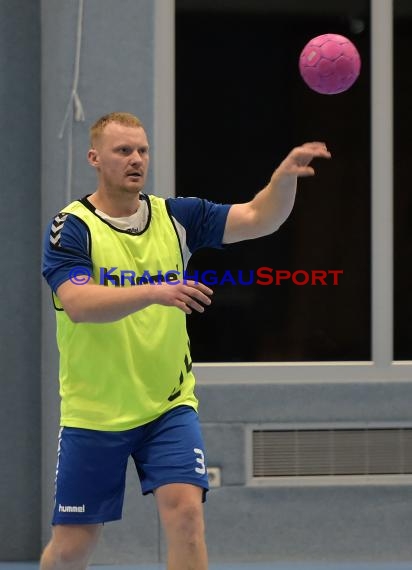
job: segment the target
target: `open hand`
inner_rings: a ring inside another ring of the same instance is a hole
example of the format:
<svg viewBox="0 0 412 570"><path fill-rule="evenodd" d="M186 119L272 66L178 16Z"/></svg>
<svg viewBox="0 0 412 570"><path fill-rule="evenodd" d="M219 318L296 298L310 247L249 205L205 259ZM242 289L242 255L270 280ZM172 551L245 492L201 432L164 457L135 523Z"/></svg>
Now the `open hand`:
<svg viewBox="0 0 412 570"><path fill-rule="evenodd" d="M156 299L155 302L160 305L177 307L187 314L191 314L193 310L202 313L205 309L204 305L208 306L212 303L210 297L214 291L205 285L199 282L188 280L189 281L169 282L153 286Z"/></svg>
<svg viewBox="0 0 412 570"><path fill-rule="evenodd" d="M282 162L273 174L281 177L291 175L298 177L312 176L315 173L314 169L310 164L314 158L331 158L331 154L327 149L326 144L322 142L310 142L294 148Z"/></svg>

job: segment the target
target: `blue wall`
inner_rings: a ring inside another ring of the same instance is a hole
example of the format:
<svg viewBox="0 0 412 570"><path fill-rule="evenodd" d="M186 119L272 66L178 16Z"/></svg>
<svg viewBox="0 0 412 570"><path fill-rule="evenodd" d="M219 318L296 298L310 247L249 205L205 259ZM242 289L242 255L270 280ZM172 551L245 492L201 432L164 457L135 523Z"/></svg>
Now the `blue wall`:
<svg viewBox="0 0 412 570"><path fill-rule="evenodd" d="M1 223L0 228L0 260L3 276L0 282L1 309L0 346L1 379L0 414L0 559L32 558L38 553L41 506L40 493L40 474L41 466L40 443L40 260L39 238L40 234L40 33L39 2L21 0L0 0L0 134L0 166L2 185L0 200Z"/></svg>
<svg viewBox="0 0 412 570"><path fill-rule="evenodd" d="M58 136L71 92L75 58L78 2L0 0L0 54L3 72L0 77L1 164L2 170L0 259L7 279L0 280L2 305L0 351L2 371L0 409L1 432L0 445L0 560L28 560L37 558L43 545L49 539L58 426L58 360L55 339L55 326L48 288L39 278L41 236L48 220L71 199L94 191L95 178L86 161L89 124L106 112L123 109L140 115L152 140L154 135L156 90L155 39L156 10L163 0L85 0L79 90L87 121L70 123L61 140ZM246 431L250 423L281 422L288 424L371 422L410 424L411 381L368 381L354 378L341 381L289 381L278 373L274 383L259 383L253 375L253 386L229 383L225 374L213 384L199 382L198 393L210 465L222 468L222 487L211 490L205 509L211 561L281 560L412 560L411 485L386 480L379 484L291 485L258 487L247 486ZM152 496L142 498L133 468L129 470L123 521L107 525L94 559L101 563L156 562L165 558L165 545ZM68 197L67 174L71 127L73 146L73 183ZM149 189L161 193L150 178Z"/></svg>

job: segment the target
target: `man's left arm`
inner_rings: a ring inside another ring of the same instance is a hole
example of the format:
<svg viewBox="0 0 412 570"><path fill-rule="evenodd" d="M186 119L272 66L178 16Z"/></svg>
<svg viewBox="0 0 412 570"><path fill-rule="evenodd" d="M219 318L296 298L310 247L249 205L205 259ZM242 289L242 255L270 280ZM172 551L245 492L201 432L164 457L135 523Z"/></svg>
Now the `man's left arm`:
<svg viewBox="0 0 412 570"><path fill-rule="evenodd" d="M315 158L331 158L330 153L323 142L310 142L293 149L274 172L268 185L262 190L249 202L241 204L232 204L227 217L223 239L223 243L226 244L261 237L275 232L291 213L295 199L298 177L313 176L315 172L310 163Z"/></svg>

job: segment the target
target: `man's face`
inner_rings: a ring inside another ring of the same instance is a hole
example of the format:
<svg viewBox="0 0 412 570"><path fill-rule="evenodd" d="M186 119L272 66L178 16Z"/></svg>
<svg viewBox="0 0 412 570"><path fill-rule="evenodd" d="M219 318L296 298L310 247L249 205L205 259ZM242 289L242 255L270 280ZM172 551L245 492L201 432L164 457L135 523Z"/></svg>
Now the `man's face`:
<svg viewBox="0 0 412 570"><path fill-rule="evenodd" d="M90 149L88 155L89 163L98 170L99 186L112 191L122 191L137 194L144 188L149 162L149 147L145 131L142 127L131 127L112 122L107 125L102 133L95 142L94 148Z"/></svg>

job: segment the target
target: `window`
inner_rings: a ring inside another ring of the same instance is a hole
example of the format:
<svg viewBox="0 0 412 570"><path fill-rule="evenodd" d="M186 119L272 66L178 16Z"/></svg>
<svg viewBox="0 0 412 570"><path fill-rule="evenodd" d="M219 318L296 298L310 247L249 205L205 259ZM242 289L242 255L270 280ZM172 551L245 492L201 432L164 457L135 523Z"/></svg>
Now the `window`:
<svg viewBox="0 0 412 570"><path fill-rule="evenodd" d="M288 2L190 1L176 0L176 194L201 197L224 203L247 201L267 183L274 169L292 147L309 140L325 140L334 156L332 161L315 162L316 178L300 180L295 207L288 221L273 236L229 246L222 251L200 251L193 256L189 270L214 270L219 281L227 271L238 280L240 270L244 282L261 267L288 271L296 277L268 285L215 284L214 304L202 315L194 314L187 319L194 360L198 362L263 362L368 361L372 359L371 338L371 215L370 86L369 55L370 33L369 2L350 2L342 0L325 5L321 2L295 4L288 10ZM358 81L348 92L331 97L310 91L298 74L298 57L308 39L327 32L341 33L353 41L361 54L362 70ZM315 270L343 270L334 286L331 273L325 285L298 284Z"/></svg>
<svg viewBox="0 0 412 570"><path fill-rule="evenodd" d="M410 3L395 0L394 5L394 151L394 321L394 360L412 360L412 307L411 290L412 230L411 218L412 214L412 194L410 190L410 156L411 152L410 133L412 126L412 112L411 108L412 90L412 80L411 75L408 71L408 58L412 45L412 40L410 31L412 23L412 11Z"/></svg>

